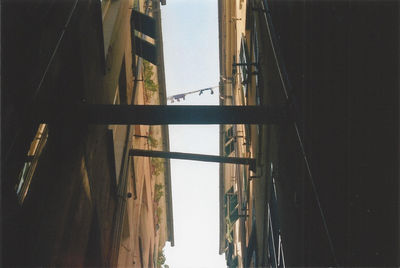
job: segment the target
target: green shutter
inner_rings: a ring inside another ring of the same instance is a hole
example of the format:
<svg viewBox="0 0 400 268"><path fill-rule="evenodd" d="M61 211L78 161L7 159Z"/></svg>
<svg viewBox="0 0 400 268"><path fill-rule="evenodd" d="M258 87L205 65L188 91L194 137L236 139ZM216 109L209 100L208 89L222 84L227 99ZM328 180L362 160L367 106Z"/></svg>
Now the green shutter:
<svg viewBox="0 0 400 268"><path fill-rule="evenodd" d="M238 208L237 206L233 211L230 212L230 220L233 225L239 217L239 213Z"/></svg>
<svg viewBox="0 0 400 268"><path fill-rule="evenodd" d="M231 265L232 263L231 267L235 268L238 267L238 256L237 256L232 260Z"/></svg>
<svg viewBox="0 0 400 268"><path fill-rule="evenodd" d="M233 127L228 128L225 132L225 144L229 142L233 137Z"/></svg>
<svg viewBox="0 0 400 268"><path fill-rule="evenodd" d="M224 196L224 203L225 217L229 216L228 215L228 200L230 199L231 193L232 195L234 191L233 186L230 188L229 189Z"/></svg>
<svg viewBox="0 0 400 268"><path fill-rule="evenodd" d="M237 208L238 202L238 198L237 194L234 194L229 196L230 197L229 200L229 208L231 212L236 206Z"/></svg>
<svg viewBox="0 0 400 268"><path fill-rule="evenodd" d="M227 156L231 154L234 150L234 143L232 140L231 142L225 145L225 155Z"/></svg>
<svg viewBox="0 0 400 268"><path fill-rule="evenodd" d="M235 221L239 218L238 205L238 196L239 195L235 194L234 193L233 185L226 193L224 196L224 202L225 216L228 217L229 220L229 224L234 224Z"/></svg>
<svg viewBox="0 0 400 268"><path fill-rule="evenodd" d="M229 216L228 215L228 209L227 202L228 198L226 193L224 196L224 205L225 217Z"/></svg>
<svg viewBox="0 0 400 268"><path fill-rule="evenodd" d="M235 146L234 147L234 142L233 138L234 134L233 127L229 127L225 132L224 135L225 147L225 156L227 156L231 154L234 150Z"/></svg>

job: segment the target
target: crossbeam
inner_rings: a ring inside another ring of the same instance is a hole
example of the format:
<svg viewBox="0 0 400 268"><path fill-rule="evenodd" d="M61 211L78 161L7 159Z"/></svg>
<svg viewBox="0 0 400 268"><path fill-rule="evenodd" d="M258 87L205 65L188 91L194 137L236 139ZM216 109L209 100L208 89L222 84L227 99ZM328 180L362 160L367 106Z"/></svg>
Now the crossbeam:
<svg viewBox="0 0 400 268"><path fill-rule="evenodd" d="M276 124L285 122L289 119L287 106L211 106L207 105L203 106L193 105L110 105L92 104L85 104L83 105L64 107L65 108L56 107L50 110L43 107L36 111L35 118L44 123L72 121L73 122L81 122L89 124L130 124L155 125L178 124Z"/></svg>
<svg viewBox="0 0 400 268"><path fill-rule="evenodd" d="M210 155L201 154L197 154L177 152L172 152L158 151L150 150L132 149L128 152L130 156L140 156L160 158L176 159L187 160L199 161L210 162L227 163L238 164L249 165L249 169L255 172L256 164L256 159L250 158L230 157Z"/></svg>

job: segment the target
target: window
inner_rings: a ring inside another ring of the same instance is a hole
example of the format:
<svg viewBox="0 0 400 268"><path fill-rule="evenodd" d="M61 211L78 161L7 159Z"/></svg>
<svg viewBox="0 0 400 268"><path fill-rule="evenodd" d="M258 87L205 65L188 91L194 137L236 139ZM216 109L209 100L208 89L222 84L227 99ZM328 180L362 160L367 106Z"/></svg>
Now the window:
<svg viewBox="0 0 400 268"><path fill-rule="evenodd" d="M251 140L251 126L248 124L246 124L245 127L245 139L246 151L249 152L250 152Z"/></svg>
<svg viewBox="0 0 400 268"><path fill-rule="evenodd" d="M26 196L39 159L39 157L46 143L48 135L47 124L40 124L37 131L34 139L31 143L29 150L26 157L26 160L19 175L18 182L15 188L18 198L19 203L22 204Z"/></svg>
<svg viewBox="0 0 400 268"><path fill-rule="evenodd" d="M268 206L268 219L269 225L268 236L268 240L267 255L269 263L275 267L285 267L285 263L282 240L280 232L280 226L278 218L279 217L278 213L277 194L275 186L274 172L274 168L271 162L271 171L270 175L272 180L271 195L270 200Z"/></svg>
<svg viewBox="0 0 400 268"><path fill-rule="evenodd" d="M125 160L125 155L124 155L128 137L127 132L128 134L129 128L125 125L108 125L109 144L110 152L113 152L113 156L115 163L114 162L115 172L115 177L116 185L120 184L119 183L121 174L124 174ZM125 101L126 99L126 89L125 84L117 84L114 92L115 92L113 99L113 104L117 105L121 103L121 93L125 94ZM119 81L124 80L125 70L123 61L120 72L120 76Z"/></svg>
<svg viewBox="0 0 400 268"><path fill-rule="evenodd" d="M252 61L256 63L260 62L259 61L259 56L258 39L257 32L255 31L253 31L252 40ZM259 84L259 78L257 74L255 77L256 96L256 104L259 105L261 104L261 100ZM254 23L254 27L256 27L255 22Z"/></svg>
<svg viewBox="0 0 400 268"><path fill-rule="evenodd" d="M225 156L227 156L229 155L235 150L234 135L233 127L231 125L225 132L224 136L225 146L224 150Z"/></svg>
<svg viewBox="0 0 400 268"><path fill-rule="evenodd" d="M144 267L143 258L143 253L142 240L140 236L139 239L139 249L140 263L140 267Z"/></svg>
<svg viewBox="0 0 400 268"><path fill-rule="evenodd" d="M239 58L240 64L240 74L241 82L243 86L243 89L245 97L247 97L247 86L249 82L249 71L250 73L249 66L249 59L246 41L244 36L242 36L241 41L240 54Z"/></svg>
<svg viewBox="0 0 400 268"><path fill-rule="evenodd" d="M230 225L234 224L239 217L238 202L238 194L233 192L233 187L231 187L227 192L224 197L224 199L225 215ZM230 230L230 228L227 229Z"/></svg>
<svg viewBox="0 0 400 268"><path fill-rule="evenodd" d="M247 206L247 201L249 197L249 189L248 170L246 167L242 166L241 168L242 176L242 183L243 187L242 190L242 194L244 201L243 199L243 204L242 206L244 209L245 210Z"/></svg>
<svg viewBox="0 0 400 268"><path fill-rule="evenodd" d="M111 38L114 31L114 29L120 10L121 2L123 1L117 0L102 0L101 3L103 26L104 48L105 56L107 59L108 52L111 42Z"/></svg>
<svg viewBox="0 0 400 268"><path fill-rule="evenodd" d="M234 258L233 259L230 266L228 267L232 268L230 267L234 268L238 267L239 263L238 265L238 256L234 256L236 257Z"/></svg>
<svg viewBox="0 0 400 268"><path fill-rule="evenodd" d="M268 237L267 256L268 263L275 267L277 266L277 256L275 246L275 238L274 229L272 225L270 210L270 206L268 204L268 226L269 224Z"/></svg>
<svg viewBox="0 0 400 268"><path fill-rule="evenodd" d="M229 142L233 137L233 127L230 127L226 130L225 135L225 143Z"/></svg>
<svg viewBox="0 0 400 268"><path fill-rule="evenodd" d="M231 154L234 150L234 144L233 140L231 141L227 144L225 146L225 155L227 156Z"/></svg>

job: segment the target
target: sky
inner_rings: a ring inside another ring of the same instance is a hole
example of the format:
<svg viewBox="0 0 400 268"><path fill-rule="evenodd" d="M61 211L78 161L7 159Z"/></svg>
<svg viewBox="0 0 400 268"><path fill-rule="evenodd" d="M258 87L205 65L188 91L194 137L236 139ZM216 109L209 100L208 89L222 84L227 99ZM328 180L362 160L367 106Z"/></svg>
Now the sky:
<svg viewBox="0 0 400 268"><path fill-rule="evenodd" d="M165 249L166 263L172 268L226 267L225 257L219 254L219 167L218 163L208 163L180 160L171 160L171 169L174 227L175 246L171 248L168 242ZM218 10L217 0L167 0L167 5L161 7L167 95L169 96L218 85L219 79L218 30ZM170 151L219 155L219 125L180 125L169 125L170 141ZM185 100L172 105L218 105L219 101L218 88L212 96L209 91L199 96L198 94L188 95Z"/></svg>

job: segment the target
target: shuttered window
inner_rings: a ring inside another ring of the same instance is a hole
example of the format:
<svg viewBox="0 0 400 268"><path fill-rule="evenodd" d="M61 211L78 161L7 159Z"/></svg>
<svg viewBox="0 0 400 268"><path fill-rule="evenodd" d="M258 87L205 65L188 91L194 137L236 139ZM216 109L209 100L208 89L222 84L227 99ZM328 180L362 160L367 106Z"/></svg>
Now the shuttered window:
<svg viewBox="0 0 400 268"><path fill-rule="evenodd" d="M233 127L231 126L225 131L224 136L225 145L224 150L225 156L229 156L235 149L234 138L234 134Z"/></svg>
<svg viewBox="0 0 400 268"><path fill-rule="evenodd" d="M249 59L247 46L244 35L241 40L240 54L239 56L240 70L240 74L241 82L243 86L244 95L247 97L247 84L248 86L250 76L249 75L250 69L249 71L250 66L248 65L249 63Z"/></svg>
<svg viewBox="0 0 400 268"><path fill-rule="evenodd" d="M233 187L231 187L227 192L224 197L224 201L225 215L229 220L230 224L234 224L239 217L238 202L238 194L233 192Z"/></svg>

